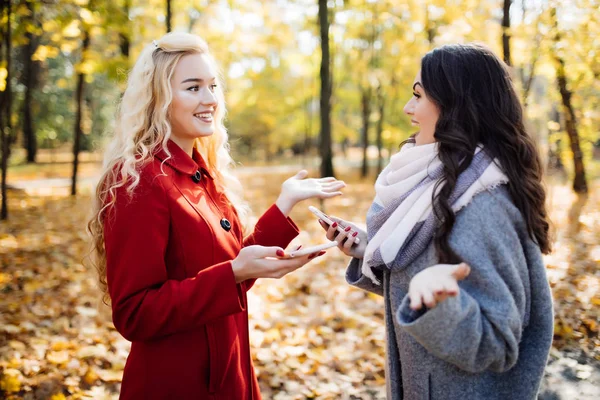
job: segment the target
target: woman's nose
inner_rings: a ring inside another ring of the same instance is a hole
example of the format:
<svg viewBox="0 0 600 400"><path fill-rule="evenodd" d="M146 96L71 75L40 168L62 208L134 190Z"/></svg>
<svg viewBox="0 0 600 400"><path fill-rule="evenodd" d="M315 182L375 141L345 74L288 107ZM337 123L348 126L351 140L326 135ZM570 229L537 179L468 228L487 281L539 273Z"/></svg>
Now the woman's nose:
<svg viewBox="0 0 600 400"><path fill-rule="evenodd" d="M412 115L413 114L413 110L412 99L406 103L406 104L403 109L404 113L408 115Z"/></svg>
<svg viewBox="0 0 600 400"><path fill-rule="evenodd" d="M206 106L214 106L218 103L217 102L216 94L209 89L208 88L204 90L203 89L203 94L201 98L201 103Z"/></svg>

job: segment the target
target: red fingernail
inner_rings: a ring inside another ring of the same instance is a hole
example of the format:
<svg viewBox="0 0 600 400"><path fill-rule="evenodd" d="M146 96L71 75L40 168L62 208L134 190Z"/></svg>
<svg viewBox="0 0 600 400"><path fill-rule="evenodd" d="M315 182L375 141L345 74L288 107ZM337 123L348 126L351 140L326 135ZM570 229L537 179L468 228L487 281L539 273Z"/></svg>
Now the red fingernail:
<svg viewBox="0 0 600 400"><path fill-rule="evenodd" d="M356 237L358 234L358 232L355 232L351 235L354 237Z"/></svg>
<svg viewBox="0 0 600 400"><path fill-rule="evenodd" d="M338 226L337 222L333 222L333 224L331 225L334 229L335 228Z"/></svg>
<svg viewBox="0 0 600 400"><path fill-rule="evenodd" d="M346 228L345 231L347 232L351 230L351 227L350 226Z"/></svg>
<svg viewBox="0 0 600 400"><path fill-rule="evenodd" d="M279 257L284 257L285 255L284 251L280 250L277 250L276 255Z"/></svg>
<svg viewBox="0 0 600 400"><path fill-rule="evenodd" d="M319 252L317 256L321 256L327 253L325 251L321 251L320 254Z"/></svg>

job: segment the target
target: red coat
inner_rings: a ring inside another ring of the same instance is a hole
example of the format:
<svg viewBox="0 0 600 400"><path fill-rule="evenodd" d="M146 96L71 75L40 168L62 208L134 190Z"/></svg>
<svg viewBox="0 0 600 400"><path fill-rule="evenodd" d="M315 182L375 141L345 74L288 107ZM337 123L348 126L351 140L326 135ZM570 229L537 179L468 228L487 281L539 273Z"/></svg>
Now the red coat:
<svg viewBox="0 0 600 400"><path fill-rule="evenodd" d="M298 233L296 225L273 205L259 220L252 235L244 240L240 224L234 210L223 194L218 191L200 155L195 151L193 159L172 142L168 144L173 157L163 167L166 176L161 176L161 161L167 157L161 151L141 171L141 178L131 201L123 188L118 190L116 205L107 215L105 226L105 245L107 261L107 277L115 328L133 344L125 367L120 399L235 399L261 399L250 356L246 291L252 286L253 280L236 284L230 262L236 257L242 247L253 244L286 247ZM231 231L226 231L221 225L222 217L231 221ZM198 170L202 171L200 182L196 182L192 177Z"/></svg>

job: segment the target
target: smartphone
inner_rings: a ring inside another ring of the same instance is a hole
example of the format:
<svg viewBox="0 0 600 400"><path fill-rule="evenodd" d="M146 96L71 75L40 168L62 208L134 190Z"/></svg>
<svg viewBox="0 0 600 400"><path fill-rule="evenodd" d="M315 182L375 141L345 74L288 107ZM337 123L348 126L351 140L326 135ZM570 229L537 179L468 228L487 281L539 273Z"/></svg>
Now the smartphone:
<svg viewBox="0 0 600 400"><path fill-rule="evenodd" d="M329 225L332 225L334 221L330 219L330 217L317 208L313 206L309 206L308 209L315 215ZM340 225L342 224L338 224L337 230L340 232L345 231L343 230L347 227ZM355 237L354 241L356 244L360 243L360 239Z"/></svg>
<svg viewBox="0 0 600 400"><path fill-rule="evenodd" d="M287 256L290 258L302 256L314 253L334 247L338 247L338 242L334 241L331 241L331 242L315 246L305 248L287 253Z"/></svg>

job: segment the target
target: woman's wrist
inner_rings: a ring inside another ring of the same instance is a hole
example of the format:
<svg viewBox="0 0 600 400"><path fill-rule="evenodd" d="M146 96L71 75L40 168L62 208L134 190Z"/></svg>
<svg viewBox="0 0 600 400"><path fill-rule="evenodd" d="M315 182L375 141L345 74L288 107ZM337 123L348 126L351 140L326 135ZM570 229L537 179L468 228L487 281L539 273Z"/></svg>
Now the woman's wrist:
<svg viewBox="0 0 600 400"><path fill-rule="evenodd" d="M282 194L281 194L275 203L284 216L288 217L290 213L293 208L297 203L297 202L287 198Z"/></svg>
<svg viewBox="0 0 600 400"><path fill-rule="evenodd" d="M236 283L240 283L248 279L248 278L243 275L242 267L241 265L241 261L236 258L236 259L232 260L231 262L231 266L234 276Z"/></svg>

